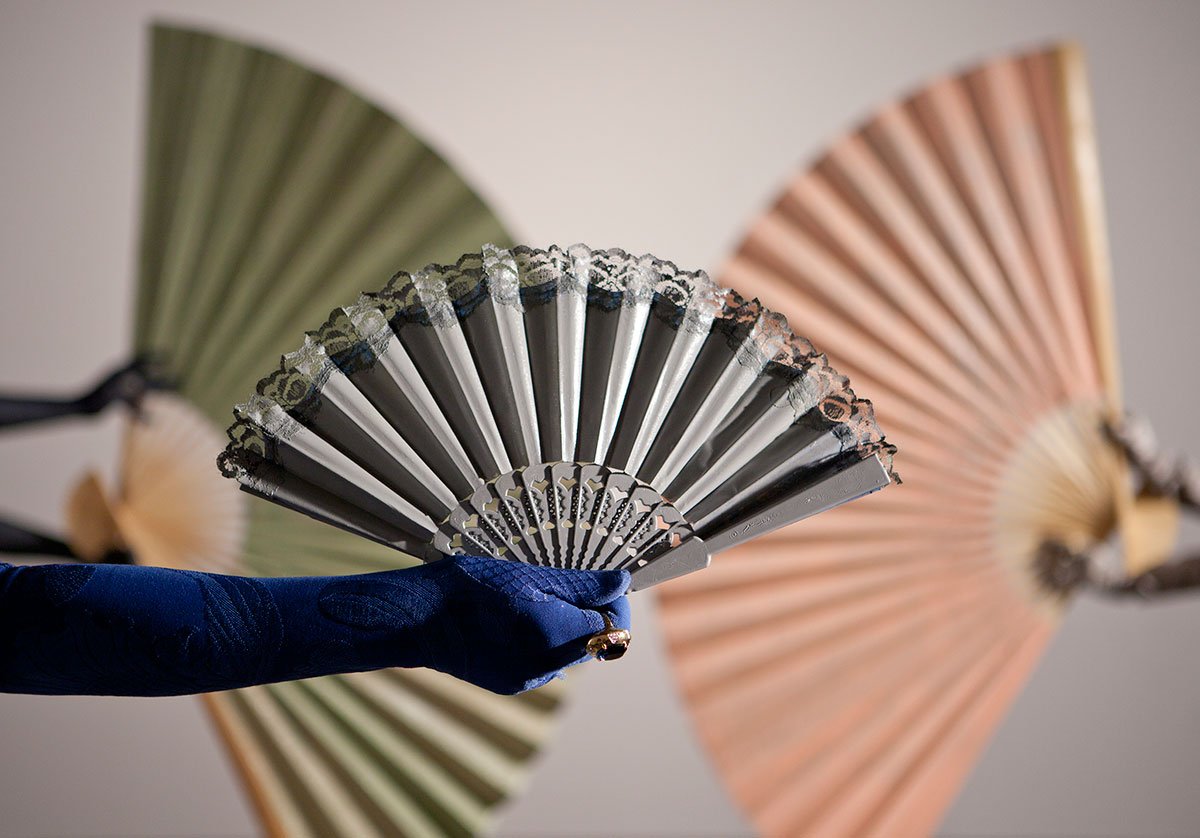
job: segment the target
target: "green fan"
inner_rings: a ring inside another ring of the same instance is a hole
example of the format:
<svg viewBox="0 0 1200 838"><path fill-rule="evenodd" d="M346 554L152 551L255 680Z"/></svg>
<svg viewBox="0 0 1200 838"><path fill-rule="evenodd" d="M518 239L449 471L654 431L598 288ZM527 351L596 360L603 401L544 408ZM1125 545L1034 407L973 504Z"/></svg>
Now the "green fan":
<svg viewBox="0 0 1200 838"><path fill-rule="evenodd" d="M252 389L261 371L254 361L290 350L295 334L362 289L377 287L398 266L422 266L508 236L492 213L443 159L392 118L345 87L278 55L202 31L154 27L135 341L138 353L160 360L176 385L172 396L152 395L126 432L119 487L107 494L93 477L83 482L69 503L74 541L114 542L145 564L232 569L258 575L340 574L381 570L413 563L407 556L267 504L249 504L215 468L230 405ZM487 828L490 811L522 782L525 765L549 733L562 690L557 684L517 697L496 696L433 671L396 670L319 678L204 696L269 833L288 836L467 835Z"/></svg>

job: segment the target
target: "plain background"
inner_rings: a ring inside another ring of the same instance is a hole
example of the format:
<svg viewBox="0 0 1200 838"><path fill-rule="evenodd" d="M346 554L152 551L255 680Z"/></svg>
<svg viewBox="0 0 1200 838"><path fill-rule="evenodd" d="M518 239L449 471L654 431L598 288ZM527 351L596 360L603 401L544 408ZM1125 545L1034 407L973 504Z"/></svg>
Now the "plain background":
<svg viewBox="0 0 1200 838"><path fill-rule="evenodd" d="M0 388L76 388L127 353L134 278L146 24L156 18L207 25L273 47L342 79L400 116L458 166L520 238L537 245L578 242L662 255L684 266L716 268L788 175L878 104L929 77L995 52L1074 36L1090 53L1116 280L1117 306L1127 402L1152 419L1165 446L1199 458L1196 373L1200 196L1200 49L1200 4L1144 2L790 4L740 3L314 3L2 2L0 15ZM1187 835L1200 833L1200 597L1150 605L1080 601L943 824L945 835ZM1 698L0 707L0 835L253 835L254 823L197 702L191 699ZM720 790L690 734L658 645L652 600L640 596L635 603L636 647L618 666L589 666L572 676L577 692L525 795L505 814L500 835L746 835L751 830ZM119 422L114 415L99 423L4 434L0 441L0 509L57 530L63 493L86 464L111 470ZM1183 540L1200 546L1200 528L1190 527Z"/></svg>

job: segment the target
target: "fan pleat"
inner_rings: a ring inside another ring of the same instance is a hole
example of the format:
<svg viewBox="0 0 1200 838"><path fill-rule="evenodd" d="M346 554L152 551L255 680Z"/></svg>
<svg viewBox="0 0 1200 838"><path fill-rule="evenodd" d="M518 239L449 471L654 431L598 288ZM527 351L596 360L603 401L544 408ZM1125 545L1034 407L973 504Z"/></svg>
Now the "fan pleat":
<svg viewBox="0 0 1200 838"><path fill-rule="evenodd" d="M803 605L794 612L770 615L727 628L727 635L707 637L705 643L711 653L684 659L688 670L681 683L691 694L712 698L720 695L724 687L739 684L749 690L756 676L769 677L777 659L797 654L803 649L820 646L832 648L840 644L848 645L857 630L876 624L883 626L905 616L916 617L926 611L940 609L942 602L928 595L935 587L949 583L976 585L985 572L981 559L977 557L962 562L951 574L943 564L928 560L914 569L919 575L886 577L876 573L874 586L865 579L841 597Z"/></svg>
<svg viewBox="0 0 1200 838"><path fill-rule="evenodd" d="M250 55L233 42L216 42L208 58L214 70L203 77L195 104L196 113L204 116L195 122L182 149L182 165L175 175L178 179L178 190L172 205L189 210L173 212L168 228L163 231L164 250L161 281L155 305L155 317L147 338L155 345L164 343L175 323L180 321L193 288L197 257L214 221L209 209L221 200L225 180L220 175L225 163L224 154L226 139L232 135L244 108L245 87L242 81L249 71Z"/></svg>
<svg viewBox="0 0 1200 838"><path fill-rule="evenodd" d="M229 140L226 156L228 175L221 178L224 193L210 208L209 231L195 269L187 317L178 324L177 347L182 356L194 356L213 321L223 309L232 284L254 243L280 183L297 148L292 138L300 134L319 90L310 75L291 65L277 68L261 57L254 63L257 72L248 88L247 123Z"/></svg>
<svg viewBox="0 0 1200 838"><path fill-rule="evenodd" d="M896 393L916 411L920 411L930 420L955 425L974 437L978 445L992 444L1004 435L996 425L996 412L985 412L966 400L958 398L935 383L939 380L911 367L907 354L915 350L894 339L889 331L878 333L849 321L793 285L789 275L776 273L771 266L752 263L759 238L752 232L747 251L738 255L726 268L725 277L731 283L762 300L765 305L784 312L805 312L805 319L793 314L788 318L803 325L804 333L829 356L838 358L838 367L860 387L869 387L877 402L888 392ZM775 219L765 221L773 229L784 222ZM840 279L832 279L831 283L840 288Z"/></svg>
<svg viewBox="0 0 1200 838"><path fill-rule="evenodd" d="M919 223L904 231L907 240L918 242L928 266L923 269L932 277L940 295L959 312L965 326L979 338L996 359L1016 368L1009 374L1028 394L1031 406L1045 405L1056 395L1052 384L1038 374L1045 362L1027 319L1020 314L1016 301L966 205L955 190L953 175L946 171L931 140L922 133L925 128L914 106L884 108L878 119L879 145L887 155L883 165L906 182L908 195L930 220L930 236L936 237L936 243L923 241ZM957 291L960 276L967 288Z"/></svg>
<svg viewBox="0 0 1200 838"><path fill-rule="evenodd" d="M186 394L216 420L222 421L230 392L245 392L254 381L251 360L287 350L291 323L315 322L346 295L374 285L398 264L422 264L459 253L464 243L504 239L503 232L469 188L439 158L385 114L341 86L278 58L223 39L161 28L154 43L155 71L151 92L138 324L139 348L164 353Z"/></svg>
<svg viewBox="0 0 1200 838"><path fill-rule="evenodd" d="M165 209L175 206L180 180L174 173L181 165L195 117L194 100L204 75L188 72L187 68L202 60L206 44L182 31L163 28L154 30L151 45L151 58L155 71L151 74L148 101L149 110L145 154L146 174L143 178L142 191L143 206L138 291L134 323L138 350L147 350L146 339L157 311L164 252L161 243L173 214ZM149 207L159 210L151 213Z"/></svg>
<svg viewBox="0 0 1200 838"><path fill-rule="evenodd" d="M413 751L404 761L411 763L413 771L432 775L439 787L446 786L442 794L454 801L456 807L469 811L480 809L484 803L493 803L501 799L511 777L521 772L520 754L511 754L446 713L437 703L424 701L420 694L400 688L398 681L380 676L348 678L345 683L404 737L405 746Z"/></svg>
<svg viewBox="0 0 1200 838"><path fill-rule="evenodd" d="M922 381L936 381L947 399L959 398L967 407L979 410L994 400L958 368L953 349L935 343L933 338L906 320L895 317L893 303L865 283L861 277L837 264L808 236L782 219L766 216L751 234L753 243L764 248L778 264L788 266L788 275L800 288L809 289L805 276L813 277L811 284L837 288L837 296L820 335L809 328L805 334L832 357L841 357L836 348L852 343L861 347L860 355L871 350L873 346L886 347L894 354L897 364L909 367ZM812 300L806 300L806 307L813 309ZM845 355L853 366L853 356Z"/></svg>
<svg viewBox="0 0 1200 838"><path fill-rule="evenodd" d="M289 789L289 781L271 755L275 752L270 739L264 739L261 728L247 710L244 698L235 693L212 693L201 696L239 771L267 834L275 838L296 836L303 838L314 835L311 822L297 802L306 798L294 796Z"/></svg>
<svg viewBox="0 0 1200 838"><path fill-rule="evenodd" d="M661 620L684 699L727 787L766 835L904 835L930 832L1044 647L1066 599L1043 585L1031 562L1040 543L1051 538L1081 547L1110 533L1127 489L1119 458L1102 436L1101 421L1117 398L1097 177L1080 59L1069 47L996 61L958 77L939 80L902 103L890 105L793 181L751 229L721 278L782 313L861 389L870 392L879 421L899 447L905 486L779 530L715 558L710 570L663 586Z"/></svg>
<svg viewBox="0 0 1200 838"><path fill-rule="evenodd" d="M580 454L583 460L603 461L609 450L624 403L633 368L650 313L650 300L646 299L622 307L619 311L616 332L612 343L616 349L611 354L611 362L604 379L606 385L603 391L604 397L600 407L601 412L595 449Z"/></svg>
<svg viewBox="0 0 1200 838"><path fill-rule="evenodd" d="M966 192L964 196L973 206L998 264L1020 304L1023 317L1033 325L1036 338L1045 346L1045 356L1056 370L1065 395L1075 394L1077 386L1076 377L1062 330L1053 318L1045 290L1038 285L1038 279L1002 167L989 141L993 137L989 128L980 123L969 91L964 84L947 83L932 86L927 95L939 121L939 127L946 131L948 145L955 157L953 161Z"/></svg>
<svg viewBox="0 0 1200 838"><path fill-rule="evenodd" d="M1000 61L981 70L981 87L985 87L987 106L981 110L991 129L990 135L1002 151L1001 163L1018 204L1026 236L1036 260L1041 280L1038 286L1048 291L1049 305L1042 307L1051 313L1066 339L1077 389L1072 392L1088 394L1096 392L1099 386L1089 328L1067 252L1059 216L1051 193L1054 183L1043 152L1041 139L1034 121L1028 92L1015 61Z"/></svg>
<svg viewBox="0 0 1200 838"><path fill-rule="evenodd" d="M845 251L855 255L856 263L852 268L854 277L862 277L864 288L872 292L847 301L848 307L870 327L894 340L901 337L912 342L916 351L925 356L931 348L926 335L938 335L937 351L956 366L953 377L947 376L944 366L934 373L946 385L957 384L963 393L976 393L973 400L985 403L1001 403L1012 395L996 386L1004 379L1004 372L981 356L974 341L945 311L931 291L920 282L871 230L872 219L858 216L844 203L820 176L794 185L788 198L797 201L819 226L837 238ZM867 177L865 155L852 138L830 161L844 172L867 181L855 186L886 195L886 191ZM846 293L848 282L839 283L839 295ZM894 223L894 219L885 217L884 223Z"/></svg>
<svg viewBox="0 0 1200 838"><path fill-rule="evenodd" d="M437 343L451 375L437 380L432 379L434 370L428 363L417 366L426 378L426 383L472 457L475 465L474 474L498 475L512 469L500 430L489 404L479 371L475 364L460 323L454 321L442 329L403 329L402 341L415 341L419 338L425 344ZM473 444L468 444L468 436L479 439Z"/></svg>
<svg viewBox="0 0 1200 838"><path fill-rule="evenodd" d="M235 700L257 729L257 741L271 760L274 769L286 783L290 799L303 808L303 816L310 824L308 831L323 836L378 836L382 835L367 816L360 802L344 785L339 777L337 768L280 704L277 693L297 690L298 686L294 683L268 687L255 687L237 691Z"/></svg>
<svg viewBox="0 0 1200 838"><path fill-rule="evenodd" d="M811 693L814 714L789 726L782 725L787 708L782 701L758 709L770 723L759 730L751 730L742 741L727 741L725 758L740 765L738 782L756 807L766 807L778 799L785 806L806 801L809 806L837 791L847 778L838 773L837 765L869 771L869 766L862 766L862 749L879 744L878 732L894 726L894 714L901 710L901 697L922 689L936 688L937 675L958 671L981 651L982 638L961 620L942 608L923 615L921 622L909 621L918 628L917 641L925 646L942 645L944 653L924 672L933 683L913 683L910 660L894 634L865 635L855 657L815 661L815 675L845 671L861 673L868 667L880 676L848 688L845 678L817 691L816 681L797 682L781 698L800 698ZM785 788L797 774L813 772L813 788L804 795L785 800ZM957 643L947 643L951 629L958 632ZM851 747L844 749L831 747L843 740Z"/></svg>
<svg viewBox="0 0 1200 838"><path fill-rule="evenodd" d="M940 734L930 746L930 751L910 763L910 768L890 796L876 807L868 833L883 836L911 834L937 818L960 787L963 779L987 742L986 732L997 725L1047 644L1051 633L1050 626L1038 625L1030 629L1026 638L1021 639L1001 669L990 677L955 721L953 728Z"/></svg>
<svg viewBox="0 0 1200 838"><path fill-rule="evenodd" d="M497 696L458 682L433 673L394 671L328 677L242 690L211 697L240 764L254 779L254 793L275 819L273 829L287 835L472 835L486 828L489 808L501 800L524 773L523 764L546 733L557 701L553 698L519 700Z"/></svg>
<svg viewBox="0 0 1200 838"><path fill-rule="evenodd" d="M1016 400L1022 410L1038 408L1037 385L1031 383L1013 363L1012 349L1003 332L971 285L962 281L962 273L950 260L943 243L929 230L931 212L921 213L915 204L921 199L912 193L905 194L887 172L891 161L878 158L864 141L853 138L834 152L831 161L852 181L862 201L869 201L878 218L877 223L894 232L898 246L902 246L913 263L913 273L909 276L902 266L890 265L887 253L878 253L863 267L893 297L923 281L928 284L927 293L913 302L926 308L922 328L932 333L946 336L946 347L978 378L985 382L994 379L1004 383L997 396ZM938 316L939 304L953 320ZM870 252L860 244L854 247L855 252Z"/></svg>
<svg viewBox="0 0 1200 838"><path fill-rule="evenodd" d="M722 641L717 636L747 628L756 629L765 623L794 619L797 615L823 609L844 607L870 596L883 595L908 585L927 587L938 581L954 581L961 574L972 575L980 571L976 558L987 553L986 549L977 548L974 555L964 547L951 546L946 553L955 560L949 561L941 556L919 560L907 559L902 554L896 561L875 565L866 564L823 574L793 574L783 581L777 579L750 585L737 586L724 596L716 594L688 605L687 610L677 609L665 623L695 642L713 642L720 646Z"/></svg>
<svg viewBox="0 0 1200 838"><path fill-rule="evenodd" d="M862 820L873 804L882 805L889 785L907 760L921 759L920 748L943 732L943 726L997 676L997 671L1011 652L1012 642L992 640L978 649L962 643L969 655L956 650L953 659L957 665L949 671L933 672L931 677L890 696L868 724L857 727L852 735L855 747L837 750L838 764L821 763L818 769L823 781L838 786L820 800L778 799L762 813L768 828L794 834L799 822L816 834L864 834Z"/></svg>
<svg viewBox="0 0 1200 838"><path fill-rule="evenodd" d="M908 672L893 671L896 678L911 680L916 659L936 649L938 656L922 663L922 671L939 663L945 654L963 640L963 628L954 621L971 616L956 609L984 609L991 598L982 584L952 589L949 595L936 598L924 590L924 603L900 612L901 599L882 591L880 597L886 608L877 608L876 619L866 619L843 637L817 635L813 643L801 646L785 667L763 667L743 673L730 684L712 684L706 691L696 719L712 721L738 709L737 720L727 729L704 737L723 763L726 750L735 764L748 765L770 754L758 754L762 741L806 740L819 725L822 708L840 706L851 698L831 702L827 693L845 688L849 697L866 696L876 687L876 672L884 685L888 666L896 658L907 660ZM797 704L813 704L813 716L799 719L793 715Z"/></svg>
<svg viewBox="0 0 1200 838"><path fill-rule="evenodd" d="M383 736L375 741L365 739L365 732L373 727L368 722L362 726L367 730L355 729L355 723L365 722L350 699L319 679L314 682L300 682L270 687L272 695L293 725L302 730L307 741L365 817L372 822L372 834L421 836L425 838L445 834L464 834L463 828L447 829L435 819L439 812L432 797L420 794L426 790L415 782L419 779L405 776L405 764L397 761L395 742ZM337 699L335 704L322 704L317 697L328 699L332 696ZM386 767L375 760L377 754L390 762ZM428 777L420 777L426 784Z"/></svg>

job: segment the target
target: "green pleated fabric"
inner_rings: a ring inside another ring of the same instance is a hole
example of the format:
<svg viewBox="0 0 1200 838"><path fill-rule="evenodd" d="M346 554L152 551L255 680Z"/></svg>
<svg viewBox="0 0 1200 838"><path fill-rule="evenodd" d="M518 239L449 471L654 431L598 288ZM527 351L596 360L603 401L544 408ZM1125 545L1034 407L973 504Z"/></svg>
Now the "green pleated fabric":
<svg viewBox="0 0 1200 838"><path fill-rule="evenodd" d="M273 53L212 34L158 25L153 29L135 340L137 350L161 360L183 397L220 428L229 423L233 405L253 391L260 374L337 306L352 304L360 291L379 288L397 270L450 261L489 242L512 244L498 220L447 163L399 122L339 83ZM496 696L435 672L397 670L273 685L205 697L269 834L290 836L466 836L488 829L490 810L521 785L526 764L549 733L562 691L558 683L518 698ZM414 559L261 501L247 497L248 533L239 569L254 575L316 575L374 571L412 564Z"/></svg>

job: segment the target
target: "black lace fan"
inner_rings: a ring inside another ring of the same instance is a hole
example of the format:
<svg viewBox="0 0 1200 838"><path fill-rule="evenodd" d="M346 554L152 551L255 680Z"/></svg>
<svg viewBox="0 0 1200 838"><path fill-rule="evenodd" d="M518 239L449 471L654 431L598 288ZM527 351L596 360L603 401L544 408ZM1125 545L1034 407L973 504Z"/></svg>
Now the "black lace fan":
<svg viewBox="0 0 1200 838"><path fill-rule="evenodd" d="M485 248L455 264L396 275L385 288L333 313L238 409L221 468L254 494L429 561L447 554L485 555L565 568L631 570L637 589L707 566L711 554L888 485L892 450L876 429L870 408L804 339L791 334L784 317L669 262L577 246L568 249Z"/></svg>

